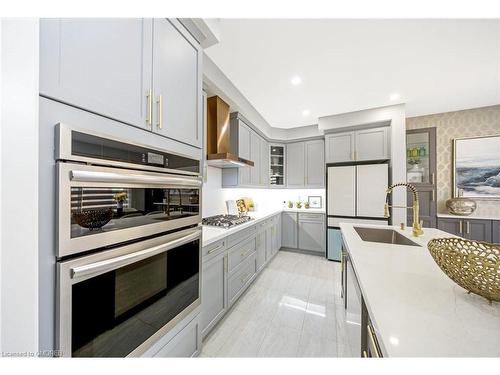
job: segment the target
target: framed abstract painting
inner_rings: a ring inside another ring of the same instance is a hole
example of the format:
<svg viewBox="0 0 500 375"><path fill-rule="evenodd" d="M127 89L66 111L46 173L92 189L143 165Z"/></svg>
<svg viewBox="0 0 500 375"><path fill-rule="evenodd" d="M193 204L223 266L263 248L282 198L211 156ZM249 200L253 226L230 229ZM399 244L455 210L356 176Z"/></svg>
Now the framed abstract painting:
<svg viewBox="0 0 500 375"><path fill-rule="evenodd" d="M453 139L453 197L461 196L479 199L500 199L500 135L493 136Z"/></svg>

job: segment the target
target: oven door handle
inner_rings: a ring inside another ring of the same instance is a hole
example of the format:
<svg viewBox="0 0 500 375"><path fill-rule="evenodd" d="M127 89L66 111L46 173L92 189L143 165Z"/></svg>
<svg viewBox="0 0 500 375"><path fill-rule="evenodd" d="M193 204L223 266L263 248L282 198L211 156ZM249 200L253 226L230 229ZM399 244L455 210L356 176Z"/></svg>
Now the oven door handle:
<svg viewBox="0 0 500 375"><path fill-rule="evenodd" d="M150 257L167 251L195 240L201 236L201 227L197 227L193 232L164 244L163 244L121 256L81 266L74 267L70 269L71 278L74 279L91 276L113 270L118 268Z"/></svg>
<svg viewBox="0 0 500 375"><path fill-rule="evenodd" d="M156 175L150 175L135 173L125 173L103 172L96 171L70 170L70 181L85 182L114 183L137 183L155 185L162 185L191 188L201 188L202 182L200 178L194 178L170 175L166 176L160 174Z"/></svg>

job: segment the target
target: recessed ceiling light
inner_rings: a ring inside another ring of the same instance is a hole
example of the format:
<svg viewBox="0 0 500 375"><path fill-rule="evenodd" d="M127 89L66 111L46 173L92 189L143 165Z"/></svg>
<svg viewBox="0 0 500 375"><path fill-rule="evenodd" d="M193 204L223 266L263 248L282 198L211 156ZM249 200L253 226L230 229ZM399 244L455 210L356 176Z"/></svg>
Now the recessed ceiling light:
<svg viewBox="0 0 500 375"><path fill-rule="evenodd" d="M303 110L302 113L303 116L308 116L310 115L310 111L306 109L307 110Z"/></svg>
<svg viewBox="0 0 500 375"><path fill-rule="evenodd" d="M302 81L300 77L298 76L293 76L291 79L292 86L293 85L299 85Z"/></svg>
<svg viewBox="0 0 500 375"><path fill-rule="evenodd" d="M397 93L394 93L390 95L390 99L391 101L395 101L399 99L400 97L401 96Z"/></svg>

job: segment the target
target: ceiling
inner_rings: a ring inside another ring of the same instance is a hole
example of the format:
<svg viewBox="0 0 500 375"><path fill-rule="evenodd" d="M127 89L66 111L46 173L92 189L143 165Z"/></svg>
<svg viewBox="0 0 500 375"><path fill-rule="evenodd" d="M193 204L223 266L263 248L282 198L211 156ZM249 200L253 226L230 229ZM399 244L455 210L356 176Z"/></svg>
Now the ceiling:
<svg viewBox="0 0 500 375"><path fill-rule="evenodd" d="M500 104L500 20L380 20L220 19L220 43L206 49L206 53L242 93L271 126L287 128L316 124L319 117L406 102L406 117ZM291 83L293 76L299 76L302 82L296 86Z"/></svg>

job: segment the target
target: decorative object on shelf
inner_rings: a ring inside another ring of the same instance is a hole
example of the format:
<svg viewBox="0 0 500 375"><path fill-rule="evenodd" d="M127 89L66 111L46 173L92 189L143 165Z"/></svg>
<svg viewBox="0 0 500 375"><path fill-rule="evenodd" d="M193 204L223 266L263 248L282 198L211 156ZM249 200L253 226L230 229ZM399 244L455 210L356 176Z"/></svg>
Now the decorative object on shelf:
<svg viewBox="0 0 500 375"><path fill-rule="evenodd" d="M412 168L408 170L407 175L407 181L411 183L421 183L423 180L423 175L424 173L423 168L420 167L421 159L417 157L415 158L409 158L407 162L408 162L408 164L412 165Z"/></svg>
<svg viewBox="0 0 500 375"><path fill-rule="evenodd" d="M123 209L124 203L127 199L128 198L128 194L125 192L118 192L113 195L113 199L117 202L117 213L119 216L123 214Z"/></svg>
<svg viewBox="0 0 500 375"><path fill-rule="evenodd" d="M321 208L322 206L322 197L320 196L308 196L308 201L310 208Z"/></svg>
<svg viewBox="0 0 500 375"><path fill-rule="evenodd" d="M459 188L459 197L451 198L446 201L446 207L448 211L452 214L456 215L467 216L471 214L476 210L477 206L476 202L472 199L465 197L461 196L462 194Z"/></svg>
<svg viewBox="0 0 500 375"><path fill-rule="evenodd" d="M305 209L309 209L310 207L310 203L308 202L304 202L304 207Z"/></svg>
<svg viewBox="0 0 500 375"><path fill-rule="evenodd" d="M461 238L440 238L432 239L428 244L428 248L433 258L444 273L460 286L471 292L486 298L489 302L494 301L500 302L500 245L483 242L466 240Z"/></svg>
<svg viewBox="0 0 500 375"><path fill-rule="evenodd" d="M457 197L459 188L463 190L463 196L479 199L500 199L500 135L493 136L453 139L453 197Z"/></svg>
<svg viewBox="0 0 500 375"><path fill-rule="evenodd" d="M72 213L74 219L76 223L80 226L88 229L91 231L102 228L105 225L111 220L112 216L112 208L99 208L97 209L89 209L76 211Z"/></svg>
<svg viewBox="0 0 500 375"><path fill-rule="evenodd" d="M301 207L302 209L302 202L301 201L297 201L296 204L296 208L300 209Z"/></svg>
<svg viewBox="0 0 500 375"><path fill-rule="evenodd" d="M244 198L243 198L236 200L236 204L238 209L239 214L243 214L247 212L248 211L250 211L250 207L246 205Z"/></svg>
<svg viewBox="0 0 500 375"><path fill-rule="evenodd" d="M288 201L288 208L293 208L293 202L292 201Z"/></svg>

